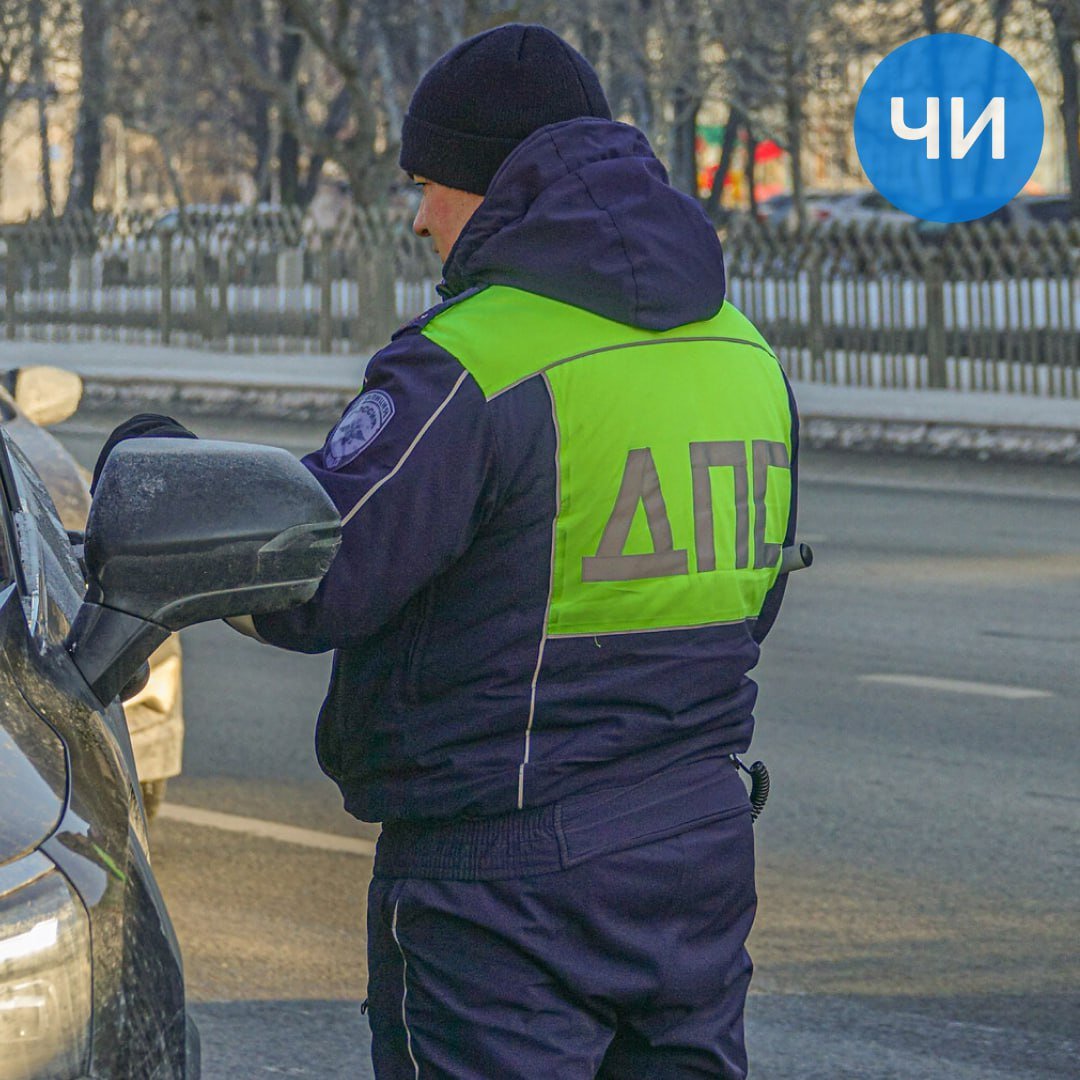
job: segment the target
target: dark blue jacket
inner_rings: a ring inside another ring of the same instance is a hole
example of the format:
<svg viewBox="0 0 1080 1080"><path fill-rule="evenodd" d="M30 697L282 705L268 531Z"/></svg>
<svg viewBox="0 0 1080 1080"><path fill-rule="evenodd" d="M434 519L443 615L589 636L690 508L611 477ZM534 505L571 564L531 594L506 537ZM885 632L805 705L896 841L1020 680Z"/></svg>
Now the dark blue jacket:
<svg viewBox="0 0 1080 1080"><path fill-rule="evenodd" d="M343 546L315 599L299 609L255 619L260 634L273 644L303 651L337 650L330 689L320 716L316 745L322 767L340 785L348 809L361 819L386 821L492 815L622 786L749 747L756 686L747 676L780 603L784 578L774 587L756 624L551 640L538 658L549 588L551 535L556 496L555 432L548 392L537 376L488 401L458 359L419 333L445 303L403 328L370 362L363 390L320 450L304 459L344 515ZM583 307L622 323L657 331L712 317L724 301L725 283L721 244L695 201L674 191L640 131L626 125L588 118L542 128L511 153L449 256L441 289L447 304L466 303L475 289L504 284ZM522 745L534 677L536 686L528 769L521 771Z"/></svg>

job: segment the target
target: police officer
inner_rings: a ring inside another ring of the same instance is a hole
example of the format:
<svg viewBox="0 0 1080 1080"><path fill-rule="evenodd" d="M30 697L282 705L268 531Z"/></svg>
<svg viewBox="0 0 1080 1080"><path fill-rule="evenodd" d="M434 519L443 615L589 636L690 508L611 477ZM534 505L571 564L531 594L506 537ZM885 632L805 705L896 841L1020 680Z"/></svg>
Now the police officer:
<svg viewBox="0 0 1080 1080"><path fill-rule="evenodd" d="M730 757L750 745L756 688L748 676L781 602L780 550L794 535L797 420L787 383L770 346L726 297L721 244L696 203L673 189L642 132L614 121L594 69L568 44L543 26L505 25L460 43L435 63L416 89L402 130L401 165L423 192L414 227L444 259L443 302L400 330L370 363L363 389L307 465L336 502L343 519L343 547L312 602L253 622L260 638L306 653L336 649L332 681L318 721L317 756L357 818L383 822L368 903L369 1005L376 1076L395 1078L745 1077L742 1013L751 967L744 945L756 909L749 800Z"/></svg>

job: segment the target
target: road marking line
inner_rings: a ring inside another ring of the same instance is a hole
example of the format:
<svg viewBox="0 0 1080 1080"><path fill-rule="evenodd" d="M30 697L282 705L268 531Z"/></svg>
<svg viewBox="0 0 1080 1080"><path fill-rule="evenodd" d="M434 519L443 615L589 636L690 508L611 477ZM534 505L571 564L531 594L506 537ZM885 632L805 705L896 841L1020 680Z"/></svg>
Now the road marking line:
<svg viewBox="0 0 1080 1080"><path fill-rule="evenodd" d="M887 684L923 689L960 693L1016 700L1020 699L1045 698L1054 696L1050 691L1005 685L973 682L926 676L882 673L859 676L859 681L864 682Z"/></svg>
<svg viewBox="0 0 1080 1080"><path fill-rule="evenodd" d="M224 813L191 806L165 802L158 810L158 817L187 824L243 834L321 850L341 852L373 858L375 851L375 842L370 840L343 836L260 819Z"/></svg>

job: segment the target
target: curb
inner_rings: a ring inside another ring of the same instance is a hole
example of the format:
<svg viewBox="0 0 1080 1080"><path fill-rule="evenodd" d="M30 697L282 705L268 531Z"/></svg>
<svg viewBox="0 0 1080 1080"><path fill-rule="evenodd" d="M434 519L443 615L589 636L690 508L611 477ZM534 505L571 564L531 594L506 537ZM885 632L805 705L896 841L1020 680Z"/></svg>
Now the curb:
<svg viewBox="0 0 1080 1080"><path fill-rule="evenodd" d="M1074 465L1080 463L1080 432L1073 430L941 420L913 421L809 414L800 418L800 444L813 448L862 452L903 454L932 457L1021 462L1039 464Z"/></svg>
<svg viewBox="0 0 1080 1080"><path fill-rule="evenodd" d="M85 376L81 410L91 412L99 410L166 411L173 409L196 415L231 415L241 410L250 417L335 422L358 391L325 386L278 386L247 383L211 382L191 383L165 379L110 378L103 376Z"/></svg>
<svg viewBox="0 0 1080 1080"><path fill-rule="evenodd" d="M1067 465L1080 464L1080 431L1010 424L978 423L948 420L883 419L807 412L801 416L801 443L809 448L860 452ZM178 380L85 375L82 409L86 411L181 411L190 415L231 415L241 411L253 418L335 423L357 390L331 386L303 385L289 386L221 381L183 382Z"/></svg>

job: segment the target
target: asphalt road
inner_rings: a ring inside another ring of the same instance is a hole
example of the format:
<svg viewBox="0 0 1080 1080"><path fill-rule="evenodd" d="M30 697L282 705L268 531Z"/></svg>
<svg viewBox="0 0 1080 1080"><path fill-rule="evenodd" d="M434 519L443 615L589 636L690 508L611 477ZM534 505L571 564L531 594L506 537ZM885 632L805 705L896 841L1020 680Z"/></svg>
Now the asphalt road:
<svg viewBox="0 0 1080 1080"><path fill-rule="evenodd" d="M940 1078L991 1080L1075 1077L1080 1053L1080 876L1077 855L1080 832L1080 677L1076 661L1080 639L1080 475L1058 470L838 455L808 455L804 461L800 531L818 553L814 569L793 577L781 621L766 646L754 754L769 763L774 792L758 827L760 909L750 947L758 966L746 1015L754 1080ZM311 729L328 673L328 659L281 654L211 624L184 632L187 735L185 775L170 785L168 814L153 827L154 862L184 947L190 996L203 1033L207 1080L277 1075L338 1079L369 1077L367 1028L358 1008L366 978L362 927L372 828L351 820L314 762ZM200 421L199 432L308 448L321 440L316 428ZM83 461L91 464L104 432L80 417L65 426L64 440ZM311 832L257 837L268 820ZM193 824L190 806L223 816Z"/></svg>

